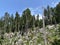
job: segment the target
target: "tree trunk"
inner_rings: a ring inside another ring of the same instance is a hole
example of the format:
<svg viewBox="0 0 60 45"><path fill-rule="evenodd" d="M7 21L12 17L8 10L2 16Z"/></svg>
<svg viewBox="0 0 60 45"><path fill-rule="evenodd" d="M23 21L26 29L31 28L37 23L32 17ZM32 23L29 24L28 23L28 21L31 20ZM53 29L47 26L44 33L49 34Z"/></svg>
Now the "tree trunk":
<svg viewBox="0 0 60 45"><path fill-rule="evenodd" d="M42 17L43 19L43 27L44 39L44 45L47 45L47 41L46 36L45 24L44 17Z"/></svg>

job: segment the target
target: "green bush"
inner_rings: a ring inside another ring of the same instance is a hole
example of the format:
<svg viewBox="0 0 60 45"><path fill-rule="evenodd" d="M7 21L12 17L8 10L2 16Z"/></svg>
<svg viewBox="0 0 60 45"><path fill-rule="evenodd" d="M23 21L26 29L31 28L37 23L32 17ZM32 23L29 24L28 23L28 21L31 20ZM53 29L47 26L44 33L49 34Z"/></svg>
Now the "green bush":
<svg viewBox="0 0 60 45"><path fill-rule="evenodd" d="M60 39L55 39L53 43L51 44L54 45L60 45Z"/></svg>

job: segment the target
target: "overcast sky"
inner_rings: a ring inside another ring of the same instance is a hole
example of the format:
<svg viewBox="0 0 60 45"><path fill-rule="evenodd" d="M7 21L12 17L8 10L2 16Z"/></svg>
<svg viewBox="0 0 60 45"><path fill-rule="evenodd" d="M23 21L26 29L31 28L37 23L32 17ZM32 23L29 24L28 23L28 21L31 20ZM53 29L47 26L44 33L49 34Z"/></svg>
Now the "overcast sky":
<svg viewBox="0 0 60 45"><path fill-rule="evenodd" d="M10 14L15 14L16 11L18 11L20 15L22 14L23 10L27 9L25 8L30 8L32 14L38 14L42 15L42 9L43 11L42 7L47 7L47 5L52 6L50 7L55 7L58 3L59 1L60 3L60 0L0 0L0 17L5 15L3 14L6 12L8 12Z"/></svg>

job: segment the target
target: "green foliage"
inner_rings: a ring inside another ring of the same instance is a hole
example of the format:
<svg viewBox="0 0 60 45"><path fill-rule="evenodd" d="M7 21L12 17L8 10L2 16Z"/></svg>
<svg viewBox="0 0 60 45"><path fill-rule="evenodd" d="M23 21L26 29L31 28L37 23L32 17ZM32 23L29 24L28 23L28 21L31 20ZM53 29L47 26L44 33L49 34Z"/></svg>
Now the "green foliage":
<svg viewBox="0 0 60 45"><path fill-rule="evenodd" d="M58 5L57 3L57 6L55 8L55 17L58 24L60 22L59 18L60 20L60 1Z"/></svg>
<svg viewBox="0 0 60 45"><path fill-rule="evenodd" d="M60 45L60 38L59 40L57 39L56 38L52 44L53 45Z"/></svg>
<svg viewBox="0 0 60 45"><path fill-rule="evenodd" d="M40 20L39 23L39 27L42 28L43 26L42 20Z"/></svg>

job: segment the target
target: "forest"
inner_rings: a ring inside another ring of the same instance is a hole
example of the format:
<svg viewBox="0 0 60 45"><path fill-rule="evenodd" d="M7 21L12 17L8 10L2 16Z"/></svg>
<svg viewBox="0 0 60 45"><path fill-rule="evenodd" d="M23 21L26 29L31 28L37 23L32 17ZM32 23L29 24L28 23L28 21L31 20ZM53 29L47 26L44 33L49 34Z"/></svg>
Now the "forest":
<svg viewBox="0 0 60 45"><path fill-rule="evenodd" d="M36 16L31 14L31 10L28 8L26 8L23 12L21 16L18 12L15 13L15 17L14 14L11 14L11 15L7 12L5 12L4 17L3 15L0 19L0 45L60 45L60 2L55 6L57 7L52 8L54 7L50 7L48 4L47 8L44 8L44 17L45 17L44 21L47 34L45 32L46 36L46 43L48 44L43 43L45 42L44 39L44 30L42 29L43 27L43 19L39 19L39 14L37 14L36 18L34 17ZM51 27L53 28L50 28Z"/></svg>

